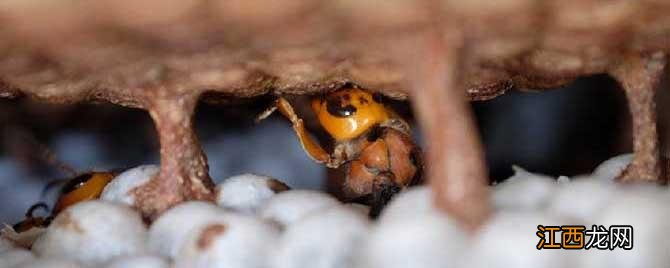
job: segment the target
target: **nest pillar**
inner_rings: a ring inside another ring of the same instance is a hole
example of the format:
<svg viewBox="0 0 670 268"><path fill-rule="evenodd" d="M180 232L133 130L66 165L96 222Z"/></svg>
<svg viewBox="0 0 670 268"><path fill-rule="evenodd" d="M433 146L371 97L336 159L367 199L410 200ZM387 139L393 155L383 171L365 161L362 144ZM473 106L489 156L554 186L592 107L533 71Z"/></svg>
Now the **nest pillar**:
<svg viewBox="0 0 670 268"><path fill-rule="evenodd" d="M610 71L610 75L616 79L624 90L627 99L632 120L634 159L619 177L619 181L649 181L662 182L659 149L659 142L657 130L657 120L655 96L666 62L666 55L660 52L649 55L632 55L627 57L618 65Z"/></svg>
<svg viewBox="0 0 670 268"><path fill-rule="evenodd" d="M474 229L482 224L490 213L488 175L483 153L483 148L460 78L462 40L460 33L454 32L446 41L439 35L433 34L420 39L419 44L414 50L419 54L412 56L413 70L409 70L413 105L427 142L426 146L427 160L427 177L430 185L434 192L436 206L453 216L470 229Z"/></svg>
<svg viewBox="0 0 670 268"><path fill-rule="evenodd" d="M213 189L214 185L208 174L208 168L207 161L194 131L192 119L198 100L198 94L180 95L175 94L148 99L148 110L155 124L160 142L160 173L148 183L135 191L138 207L148 219L152 219L169 208L183 201L192 200L211 200L213 196Z"/></svg>

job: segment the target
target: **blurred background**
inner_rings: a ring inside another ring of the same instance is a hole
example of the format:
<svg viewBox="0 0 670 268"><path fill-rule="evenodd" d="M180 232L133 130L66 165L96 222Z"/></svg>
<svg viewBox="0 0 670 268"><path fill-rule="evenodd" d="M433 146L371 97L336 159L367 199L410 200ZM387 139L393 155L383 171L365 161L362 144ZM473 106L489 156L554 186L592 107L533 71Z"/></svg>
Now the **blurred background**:
<svg viewBox="0 0 670 268"><path fill-rule="evenodd" d="M568 87L535 93L514 91L492 100L472 103L484 142L492 181L501 181L512 174L511 165L519 165L533 172L568 176L590 172L597 164L614 155L631 151L630 121L623 93L615 82L607 76L601 75L580 79ZM42 193L46 185L53 181L65 179L68 175L51 162L44 160L39 146L46 147L54 153L60 161L80 172L132 167L143 164L158 164L158 143L152 121L145 111L104 104L53 105L35 102L27 98L12 99L0 99L0 195L4 204L0 207L0 222L12 223L20 220L29 206L45 198ZM314 163L303 153L288 122L276 115L258 124L254 124L254 117L269 104L270 98L264 97L227 105L201 103L198 107L195 120L197 132L208 158L212 178L217 182L233 175L249 172L273 176L296 188L325 189L326 168ZM668 122L665 109L668 98L667 90L661 90L660 121ZM408 103L399 103L400 109L410 111ZM660 124L661 135L665 136L665 124Z"/></svg>

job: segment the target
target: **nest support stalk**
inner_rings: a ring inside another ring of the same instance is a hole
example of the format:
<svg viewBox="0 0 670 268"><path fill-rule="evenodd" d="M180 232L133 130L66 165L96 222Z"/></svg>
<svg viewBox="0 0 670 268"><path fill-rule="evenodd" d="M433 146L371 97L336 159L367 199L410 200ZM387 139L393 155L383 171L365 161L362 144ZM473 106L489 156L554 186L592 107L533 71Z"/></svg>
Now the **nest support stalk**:
<svg viewBox="0 0 670 268"><path fill-rule="evenodd" d="M155 123L160 142L160 172L145 185L136 189L135 194L138 208L146 218L153 219L169 208L181 202L189 200L212 200L214 195L214 185L208 174L207 160L203 152L193 129L192 117L198 101L198 94L159 97L149 100L148 110Z"/></svg>
<svg viewBox="0 0 670 268"><path fill-rule="evenodd" d="M483 148L462 84L459 71L463 55L461 34L455 31L446 38L436 34L428 34L419 40L418 55L409 55L412 69L408 70L413 106L426 137L427 169L427 179L433 190L436 205L460 221L466 228L474 230L484 222L491 212L488 184L488 174L483 153Z"/></svg>
<svg viewBox="0 0 670 268"><path fill-rule="evenodd" d="M626 58L609 72L620 84L624 91L627 99L632 120L632 128L634 159L618 178L622 182L644 181L659 182L665 182L667 178L661 178L661 171L659 149L659 142L657 130L657 120L655 96L666 62L666 54L658 52L648 55L632 55Z"/></svg>

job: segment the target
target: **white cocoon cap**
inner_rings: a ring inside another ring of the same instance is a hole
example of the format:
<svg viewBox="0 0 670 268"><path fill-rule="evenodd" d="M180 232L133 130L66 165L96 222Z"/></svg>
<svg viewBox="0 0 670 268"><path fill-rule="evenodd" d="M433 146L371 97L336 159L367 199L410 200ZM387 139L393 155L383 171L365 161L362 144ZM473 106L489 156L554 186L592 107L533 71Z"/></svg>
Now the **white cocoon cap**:
<svg viewBox="0 0 670 268"><path fill-rule="evenodd" d="M34 259L14 267L19 268L78 268L82 267L80 264L72 260L68 260L53 258L37 258L39 259Z"/></svg>
<svg viewBox="0 0 670 268"><path fill-rule="evenodd" d="M277 250L272 262L276 268L329 268L352 267L360 246L364 242L367 235L369 223L367 217L353 208L345 206L336 206L325 210L313 213L288 226L280 240Z"/></svg>
<svg viewBox="0 0 670 268"><path fill-rule="evenodd" d="M496 208L500 210L534 210L543 208L548 204L548 200L554 192L557 186L557 182L551 177L543 175L531 173L517 166L513 166L515 173L513 176L493 187L493 203Z"/></svg>
<svg viewBox="0 0 670 268"><path fill-rule="evenodd" d="M153 223L149 229L148 247L153 252L170 258L174 257L184 241L188 233L193 229L212 219L220 216L226 212L223 209L211 203L199 201L191 201L182 203L172 208L165 212L157 219Z"/></svg>
<svg viewBox="0 0 670 268"><path fill-rule="evenodd" d="M560 218L549 216L540 212L532 211L502 211L497 213L477 232L472 245L468 251L468 256L463 257L464 263L456 267L488 268L493 267L542 267L551 268L574 267L575 255L579 253L574 250L567 250L551 249L537 250L536 247L540 239L536 234L539 225L562 225L564 221Z"/></svg>
<svg viewBox="0 0 670 268"><path fill-rule="evenodd" d="M112 261L105 267L108 268L169 268L171 263L162 257L151 255L137 255L135 256L126 256L118 258Z"/></svg>
<svg viewBox="0 0 670 268"><path fill-rule="evenodd" d="M362 204L356 203L345 203L344 206L352 209L356 212L366 217L368 217L371 208L370 207L370 206Z"/></svg>
<svg viewBox="0 0 670 268"><path fill-rule="evenodd" d="M597 178L601 179L605 181L612 181L618 177L626 168L633 160L634 154L621 154L623 155L616 156L609 159L600 164L594 171L592 175Z"/></svg>
<svg viewBox="0 0 670 268"><path fill-rule="evenodd" d="M14 243L3 237L0 237L0 253L2 253L10 250L15 248L15 247Z"/></svg>
<svg viewBox="0 0 670 268"><path fill-rule="evenodd" d="M667 267L670 262L670 241L667 235L667 231L670 227L670 212L667 207L670 201L668 189L663 186L639 185L626 185L627 187L621 191L613 198L609 200L610 204L592 223L599 225L603 225L608 231L611 225L631 225L633 230L632 239L633 247L630 251L618 247L611 250L605 250L591 249L582 255L582 267L606 267L611 268L636 267L655 268ZM587 226L587 230L592 230L592 226ZM588 237L585 242L588 243Z"/></svg>
<svg viewBox="0 0 670 268"><path fill-rule="evenodd" d="M403 219L395 219L391 221L381 221L372 231L367 242L359 253L357 267L364 268L380 268L413 267L434 268L453 267L457 260L461 258L467 242L465 232L458 227L456 223L441 214L433 213L426 213Z"/></svg>
<svg viewBox="0 0 670 268"><path fill-rule="evenodd" d="M547 211L550 215L555 215L567 218L571 222L565 222L562 224L588 224L593 223L594 217L600 214L609 205L610 199L616 195L617 189L614 184L591 178L584 177L579 179L574 179L569 183L559 185L557 191L551 198Z"/></svg>
<svg viewBox="0 0 670 268"><path fill-rule="evenodd" d="M397 220L402 220L406 218L435 212L433 204L433 194L429 187L425 186L415 186L394 196L387 206L382 211L379 221L382 222Z"/></svg>
<svg viewBox="0 0 670 268"><path fill-rule="evenodd" d="M78 203L61 212L52 222L45 233L33 245L32 250L39 256L61 258L76 260L88 265L97 265L118 256L138 254L144 252L147 235L146 229L140 215L130 207L103 201L96 200Z"/></svg>
<svg viewBox="0 0 670 268"><path fill-rule="evenodd" d="M282 182L274 178L252 174L243 174L228 178L218 185L216 189L217 198L216 201L219 206L239 212L252 214L256 212L267 200L277 193L288 190L288 187Z"/></svg>
<svg viewBox="0 0 670 268"><path fill-rule="evenodd" d="M102 200L121 203L133 206L135 203L135 198L132 192L134 189L146 183L155 175L159 172L159 167L155 165L144 165L129 169L120 174L107 184L99 198Z"/></svg>
<svg viewBox="0 0 670 268"><path fill-rule="evenodd" d="M260 214L262 218L274 221L283 225L286 226L313 212L321 210L338 205L341 203L333 197L322 192L306 190L292 190L290 191L286 191L273 196L260 210Z"/></svg>
<svg viewBox="0 0 670 268"><path fill-rule="evenodd" d="M175 259L175 268L227 268L232 267L263 268L268 266L268 259L270 252L276 245L276 241L279 235L279 231L275 225L250 216L228 214L217 219L209 221L191 231Z"/></svg>
<svg viewBox="0 0 670 268"><path fill-rule="evenodd" d="M27 263L35 259L33 253L25 249L20 248L16 248L0 253L0 267L15 267L22 264Z"/></svg>

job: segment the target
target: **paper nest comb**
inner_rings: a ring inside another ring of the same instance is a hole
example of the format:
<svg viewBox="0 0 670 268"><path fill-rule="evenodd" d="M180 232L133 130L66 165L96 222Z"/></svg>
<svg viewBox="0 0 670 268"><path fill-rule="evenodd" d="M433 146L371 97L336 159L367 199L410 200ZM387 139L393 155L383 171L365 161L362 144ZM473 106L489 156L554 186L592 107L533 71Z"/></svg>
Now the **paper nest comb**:
<svg viewBox="0 0 670 268"><path fill-rule="evenodd" d="M428 140L428 176L437 194L437 204L467 224L477 226L489 212L486 174L480 142L465 101L493 98L512 88L550 88L565 84L580 76L606 72L618 80L626 91L633 118L635 158L622 180L659 180L660 174L653 97L670 45L670 2L662 0L620 1L575 0L551 1L520 0L488 1L340 0L254 1L232 0L186 1L173 0L31 1L10 0L0 3L0 96L11 97L25 95L47 102L105 101L147 110L155 122L161 145L161 166L159 174L150 185L135 191L143 212L151 217L184 200L213 198L207 164L192 128L191 116L199 98L204 93L213 98L250 97L265 94L311 94L331 89L348 82L398 98L411 98L419 122Z"/></svg>

